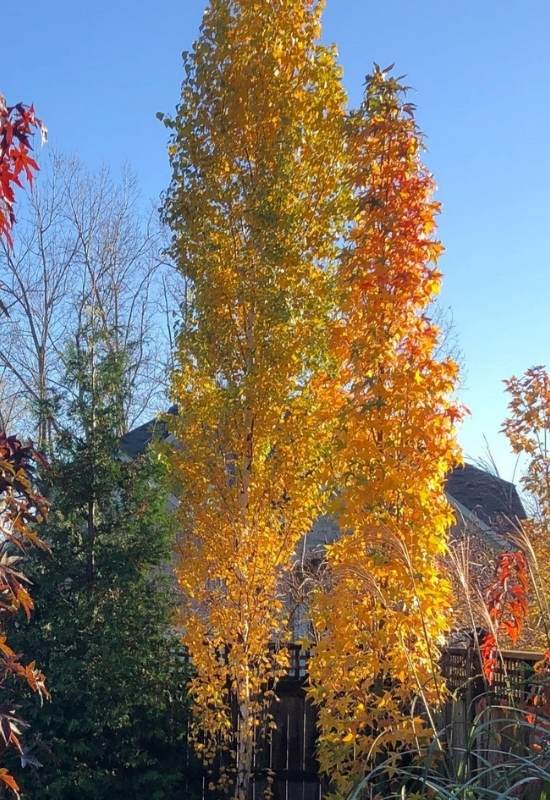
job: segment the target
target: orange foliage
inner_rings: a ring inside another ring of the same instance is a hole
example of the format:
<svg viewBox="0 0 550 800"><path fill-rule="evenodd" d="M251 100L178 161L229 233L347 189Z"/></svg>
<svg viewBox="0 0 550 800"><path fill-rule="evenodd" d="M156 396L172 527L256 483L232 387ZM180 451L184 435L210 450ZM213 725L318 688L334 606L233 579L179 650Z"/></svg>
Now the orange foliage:
<svg viewBox="0 0 550 800"><path fill-rule="evenodd" d="M33 487L35 463L43 461L40 455L29 446L23 446L16 437L8 437L0 431L0 617L2 621L22 608L28 618L33 607L32 600L27 590L29 581L21 570L22 559L31 547L46 549L46 544L38 537L33 528L44 519L48 509L46 501ZM44 676L33 661L26 665L21 663L20 658L7 643L3 630L0 634L0 688L4 685L9 676L13 675L25 681L42 699L48 696ZM13 707L7 701L0 709L0 746L13 747L22 754L23 750L20 738L22 723ZM17 794L18 788L14 778L4 769L0 769L0 780Z"/></svg>
<svg viewBox="0 0 550 800"><path fill-rule="evenodd" d="M527 560L521 551L500 553L498 557L495 570L495 578L487 592L486 605L492 629L483 636L480 642L480 651L483 670L489 684L493 682L498 660L498 634L504 634L511 638L512 646L516 644L524 625L528 610L528 600L529 578Z"/></svg>
<svg viewBox="0 0 550 800"><path fill-rule="evenodd" d="M340 797L376 758L409 746L425 733L425 725L413 704L419 695L429 703L441 698L442 686L437 668L438 647L448 626L451 587L438 565L447 545L447 531L454 517L444 495L444 476L460 458L454 428L462 413L453 396L458 367L450 360L436 358L440 332L430 319L427 309L440 288L441 275L435 264L443 248L434 235L438 205L432 198L434 182L421 160L422 140L402 84L378 66L368 80L364 105L351 119L349 141L352 186L357 200L357 212L338 275L340 314L333 331L333 356L339 370L335 409L339 423L334 469L337 489L334 505L344 536L327 550L332 579L327 590L318 592L313 611L319 641L310 664L311 696L319 706L321 766L332 778Z"/></svg>
<svg viewBox="0 0 550 800"><path fill-rule="evenodd" d="M544 657L535 667L535 677L527 704L526 719L537 726L537 737L544 741L535 741L532 748L539 751L547 746L550 712L550 565L549 553L550 533L550 376L542 365L527 370L520 378L514 377L504 382L510 396L509 407L510 415L502 427L514 452L527 460L521 482L531 501L532 515L518 526L517 540L522 550L520 557L520 576L512 576L512 595L509 614L511 619L505 626L507 632L521 626L525 620L526 606L522 596L527 586L527 572L530 586L529 627L535 640L547 642Z"/></svg>
<svg viewBox="0 0 550 800"><path fill-rule="evenodd" d="M550 561L549 557L550 527L550 377L543 366L530 368L521 378L514 377L504 383L510 396L509 406L510 414L502 429L507 436L514 452L524 460L519 463L525 468L520 482L527 495L532 512L529 519L522 521L518 529L517 543L526 556L532 588L529 615L529 627L538 643L544 640L546 648L550 646Z"/></svg>
<svg viewBox="0 0 550 800"><path fill-rule="evenodd" d="M510 396L509 409L511 413L503 428L515 453L522 454L528 458L527 470L521 480L524 489L533 497L537 505L534 517L550 526L550 377L544 367L540 366L529 369L521 378L514 377L504 382Z"/></svg>

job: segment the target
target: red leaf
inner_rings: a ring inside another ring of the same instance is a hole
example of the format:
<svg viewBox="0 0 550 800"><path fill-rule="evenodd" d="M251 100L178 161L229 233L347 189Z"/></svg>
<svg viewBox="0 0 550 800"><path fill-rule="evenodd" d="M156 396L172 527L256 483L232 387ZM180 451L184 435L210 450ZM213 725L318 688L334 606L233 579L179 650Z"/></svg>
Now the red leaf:
<svg viewBox="0 0 550 800"><path fill-rule="evenodd" d="M10 775L6 769L2 768L0 771L0 780L12 790L17 797L20 797L19 792L19 787L13 776Z"/></svg>

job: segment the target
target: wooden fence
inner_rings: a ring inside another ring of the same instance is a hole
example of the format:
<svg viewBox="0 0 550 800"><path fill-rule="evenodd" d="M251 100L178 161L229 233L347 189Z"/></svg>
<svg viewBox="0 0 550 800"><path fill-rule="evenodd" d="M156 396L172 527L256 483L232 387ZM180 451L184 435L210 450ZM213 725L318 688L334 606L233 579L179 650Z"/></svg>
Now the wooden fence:
<svg viewBox="0 0 550 800"><path fill-rule="evenodd" d="M477 773L481 786L488 786L491 778L486 769L489 765L500 766L509 760L509 754L515 754L516 759L532 752L533 744L537 742L544 725L543 718L537 718L537 729L527 721L526 708L536 686L541 689L546 681L535 677L535 665L543 657L538 653L517 651L505 651L495 667L494 678L489 687L482 676L479 656L475 648L464 649L449 648L443 653L442 669L454 698L445 705L440 716L441 729L445 732L447 749L456 767L459 763L464 779ZM531 712L537 710L530 705Z"/></svg>
<svg viewBox="0 0 550 800"><path fill-rule="evenodd" d="M327 782L320 776L316 756L316 712L306 697L305 686L307 679L307 653L296 646L291 648L291 663L287 676L278 683L278 702L274 704L273 714L276 726L267 744L257 748L254 755L255 774L250 791L250 800L261 800L269 775L274 800L322 800L328 790ZM482 703L487 701L487 686L481 675L479 659L474 648L449 648L443 653L442 668L449 687L455 696L441 712L441 724L448 732L448 746L459 758L463 757L472 722ZM495 702L505 694L520 702L525 698L535 662L542 657L535 653L506 652L502 663L496 671L492 692ZM208 789L208 778L203 775L201 793L203 800L218 800L220 793Z"/></svg>

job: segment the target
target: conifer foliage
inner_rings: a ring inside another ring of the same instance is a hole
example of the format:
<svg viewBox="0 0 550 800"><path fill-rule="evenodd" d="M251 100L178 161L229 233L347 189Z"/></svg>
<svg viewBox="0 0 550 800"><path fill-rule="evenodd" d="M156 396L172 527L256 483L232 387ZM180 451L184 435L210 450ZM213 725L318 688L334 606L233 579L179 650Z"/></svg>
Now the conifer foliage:
<svg viewBox="0 0 550 800"><path fill-rule="evenodd" d="M334 51L319 44L321 3L304 0L213 0L206 10L200 35L191 53L185 56L185 77L176 117L166 122L173 132L170 148L173 175L164 215L173 232L173 252L178 266L191 285L192 301L177 347L178 366L172 384L173 399L180 409L171 431L182 444L168 454L171 470L182 491L178 517L182 533L178 578L187 603L182 625L197 675L191 685L196 726L204 732L198 746L208 762L221 747L232 756L226 775L235 797L245 799L251 767L252 744L272 683L286 659L284 649L269 651L269 642L280 638L285 616L277 585L298 543L321 509L322 489L321 470L329 437L318 373L326 364L325 324L330 303L329 268L344 215L346 191L342 178L344 97ZM237 733L232 723L231 703L237 708Z"/></svg>
<svg viewBox="0 0 550 800"><path fill-rule="evenodd" d="M439 332L428 316L429 305L439 289L441 276L435 264L443 248L433 235L438 205L432 198L434 182L421 160L422 140L403 86L391 73L376 67L367 82L364 104L350 119L349 150L352 186L357 200L356 216L338 274L339 316L333 328L333 355L340 368L334 406L339 416L335 455L336 511L344 536L328 548L329 583L314 599L313 617L319 641L310 664L311 696L320 708L320 765L333 779L337 796L342 796L375 760L418 741L425 727L414 699L437 701L442 689L437 667L438 646L446 629L450 598L449 584L437 562L444 553L452 515L444 494L444 477L459 457L453 428L461 412L452 397L457 373L456 363L436 358Z"/></svg>
<svg viewBox="0 0 550 800"><path fill-rule="evenodd" d="M121 454L118 435L126 398L127 354L112 350L107 339L92 327L83 329L67 356L66 393L60 399L64 430L56 439L45 488L53 507L43 532L52 552L34 560L31 575L35 589L36 612L32 625L20 627L15 646L34 652L48 674L51 700L38 714L24 698L24 711L32 723L33 746L22 781L29 796L43 800L154 798L161 800L181 794L187 796L183 742L186 728L185 687L187 673L181 645L173 632L174 585L165 572L171 556L172 528L159 460L149 455L130 461Z"/></svg>

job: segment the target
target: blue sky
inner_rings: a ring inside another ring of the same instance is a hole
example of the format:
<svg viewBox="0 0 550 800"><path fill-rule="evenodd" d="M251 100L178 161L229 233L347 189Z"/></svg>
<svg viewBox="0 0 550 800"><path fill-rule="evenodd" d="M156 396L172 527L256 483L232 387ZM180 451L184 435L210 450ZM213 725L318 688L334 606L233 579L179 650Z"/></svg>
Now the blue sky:
<svg viewBox="0 0 550 800"><path fill-rule="evenodd" d="M460 435L468 458L483 456L485 435L504 477L511 477L515 463L498 431L507 409L501 380L534 364L549 363L550 227L550 3L546 0L463 0L459 3L422 0L327 0L324 39L338 44L350 101L355 105L360 99L364 77L374 60L384 66L395 61L399 73L407 74L429 149L426 159L436 178L443 207L439 230L447 250L441 264L446 278L441 302L452 310L465 364L462 397L472 412ZM0 89L10 100L32 101L50 129L50 142L57 148L77 154L89 165L108 164L116 173L125 162L137 173L145 197L155 197L168 182L165 130L155 118L155 111L171 112L177 102L182 75L180 52L189 48L196 34L207 0L133 0L97 0L93 3L30 0L3 8L2 60Z"/></svg>

